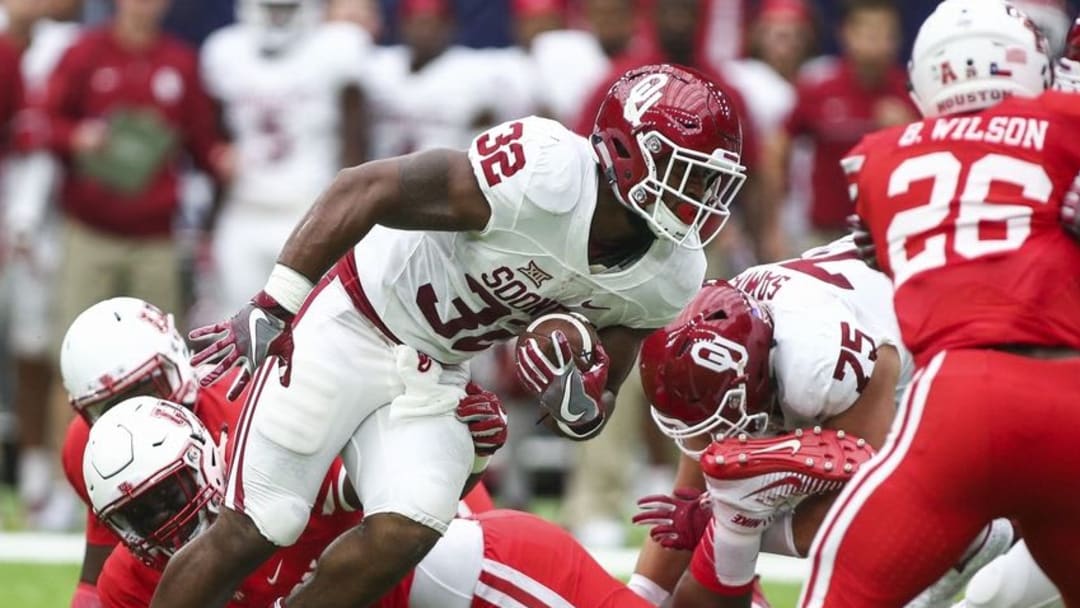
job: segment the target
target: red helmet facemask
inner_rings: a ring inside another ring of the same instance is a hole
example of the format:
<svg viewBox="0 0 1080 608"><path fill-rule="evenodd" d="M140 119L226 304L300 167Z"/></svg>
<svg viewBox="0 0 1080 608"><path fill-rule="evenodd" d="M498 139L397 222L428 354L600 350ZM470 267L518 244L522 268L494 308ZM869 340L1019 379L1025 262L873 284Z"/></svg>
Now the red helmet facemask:
<svg viewBox="0 0 1080 608"><path fill-rule="evenodd" d="M702 248L718 234L730 215L730 205L746 178L745 168L740 162L742 135L739 119L729 98L704 75L685 67L664 64L643 67L628 72L612 86L597 115L591 140L604 174L620 202L645 220L654 233L683 247Z"/></svg>
<svg viewBox="0 0 1080 608"><path fill-rule="evenodd" d="M741 433L756 433L765 429L772 403L773 391L768 358L772 344L772 322L766 311L750 298L725 282L707 284L675 322L649 336L643 345L640 364L643 387L652 404L652 415L659 428L676 442L683 451L694 458L701 454L685 445L687 439L706 435L717 439Z"/></svg>

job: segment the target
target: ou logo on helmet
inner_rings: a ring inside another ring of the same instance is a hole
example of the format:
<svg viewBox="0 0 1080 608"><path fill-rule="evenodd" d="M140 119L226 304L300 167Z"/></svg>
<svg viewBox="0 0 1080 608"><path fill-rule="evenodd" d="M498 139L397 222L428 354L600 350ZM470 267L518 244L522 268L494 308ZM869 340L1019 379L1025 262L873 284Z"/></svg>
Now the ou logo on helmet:
<svg viewBox="0 0 1080 608"><path fill-rule="evenodd" d="M698 365L708 370L720 373L731 371L742 374L749 354L742 345L718 335L707 341L695 341L691 347L690 354L693 361Z"/></svg>
<svg viewBox="0 0 1080 608"><path fill-rule="evenodd" d="M669 74L651 74L633 86L628 95L623 110L624 117L632 126L636 127L640 125L642 116L663 97L663 90L669 80Z"/></svg>

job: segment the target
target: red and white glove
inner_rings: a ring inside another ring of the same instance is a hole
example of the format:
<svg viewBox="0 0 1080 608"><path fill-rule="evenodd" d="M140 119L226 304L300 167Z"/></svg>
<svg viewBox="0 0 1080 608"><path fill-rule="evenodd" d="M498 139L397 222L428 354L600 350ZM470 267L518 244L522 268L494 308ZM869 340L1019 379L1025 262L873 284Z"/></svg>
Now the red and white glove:
<svg viewBox="0 0 1080 608"><path fill-rule="evenodd" d="M270 356L278 356L280 365L278 378L283 386L289 386L291 371L291 356L293 351L292 324L295 318L295 311L288 310L263 290L230 319L219 323L198 328L188 334L193 341L213 341L208 345L197 351L190 361L194 367L203 364L214 365L213 369L201 377L200 382L203 387L213 384L235 366L239 365L242 369L228 390L227 399L234 400L239 396L257 368Z"/></svg>
<svg viewBox="0 0 1080 608"><path fill-rule="evenodd" d="M530 391L539 396L540 403L555 420L561 431L573 439L587 439L598 433L604 420L603 396L606 389L610 360L602 346L598 343L593 347L591 367L585 371L580 370L575 363L571 346L563 332L556 331L551 334L555 346L554 361L545 354L535 339L519 340L516 349L517 373L522 382Z"/></svg>
<svg viewBox="0 0 1080 608"><path fill-rule="evenodd" d="M860 259L870 267L879 271L876 255L876 247L872 239L869 229L857 214L852 214L847 217L847 222L849 230L853 236L854 243Z"/></svg>
<svg viewBox="0 0 1080 608"><path fill-rule="evenodd" d="M672 495L654 495L646 496L638 500L637 505L642 511L632 517L633 524L651 526L650 535L655 542L668 549L689 551L694 549L704 534L712 517L711 505L708 492L702 492L693 488L677 488Z"/></svg>
<svg viewBox="0 0 1080 608"><path fill-rule="evenodd" d="M507 416L498 395L485 390L475 383L471 382L466 387L466 396L460 400L456 410L456 416L458 420L467 424L471 433L476 456L489 457L504 445L508 436Z"/></svg>

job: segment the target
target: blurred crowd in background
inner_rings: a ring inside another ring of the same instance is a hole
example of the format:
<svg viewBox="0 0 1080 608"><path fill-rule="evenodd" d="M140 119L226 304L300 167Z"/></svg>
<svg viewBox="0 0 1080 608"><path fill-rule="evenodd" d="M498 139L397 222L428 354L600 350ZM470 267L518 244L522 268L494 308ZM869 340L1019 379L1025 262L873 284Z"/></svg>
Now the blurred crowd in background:
<svg viewBox="0 0 1080 608"><path fill-rule="evenodd" d="M600 98L617 75L636 65L665 62L688 64L708 74L736 100L743 120L743 158L752 178L738 201L738 217L710 247L710 276L729 276L752 264L781 259L839 236L851 208L837 160L867 132L915 119L902 63L917 25L937 3L932 0L257 0L0 0L0 121L3 161L0 178L0 462L0 527L64 530L82 521L80 507L59 473L56 452L71 413L57 366L64 330L79 312L97 301L122 294L143 298L174 314L181 330L229 315L261 288L289 231L341 167L430 147L464 147L487 126L529 114L545 115L588 135ZM599 439L580 445L548 438L516 384L506 349L500 347L472 365L478 381L500 394L511 408L511 441L497 456L486 481L503 505L529 509L541 497L560 496L558 517L588 545L613 546L624 543L624 515L637 495L670 488L672 452L653 426L640 389L620 392L619 414ZM1024 0L1020 3L1059 49L1074 13L1064 0Z"/></svg>

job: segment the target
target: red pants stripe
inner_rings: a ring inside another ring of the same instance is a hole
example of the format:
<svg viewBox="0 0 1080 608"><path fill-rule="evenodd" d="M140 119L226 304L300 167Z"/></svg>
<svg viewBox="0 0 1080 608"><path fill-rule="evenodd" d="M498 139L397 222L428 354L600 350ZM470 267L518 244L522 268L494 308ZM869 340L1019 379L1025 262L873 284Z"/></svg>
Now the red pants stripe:
<svg viewBox="0 0 1080 608"><path fill-rule="evenodd" d="M800 606L869 607L902 606L951 568L980 529L997 516L1018 520L1036 558L1070 605L1080 605L1080 581L1071 573L1080 558L1080 358L1045 360L989 350L959 350L939 354L918 374L909 389L889 440L874 464L863 469L843 491L812 547L813 571L801 600Z"/></svg>

